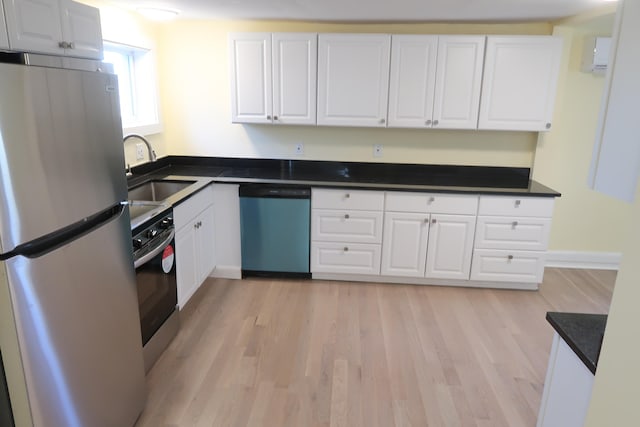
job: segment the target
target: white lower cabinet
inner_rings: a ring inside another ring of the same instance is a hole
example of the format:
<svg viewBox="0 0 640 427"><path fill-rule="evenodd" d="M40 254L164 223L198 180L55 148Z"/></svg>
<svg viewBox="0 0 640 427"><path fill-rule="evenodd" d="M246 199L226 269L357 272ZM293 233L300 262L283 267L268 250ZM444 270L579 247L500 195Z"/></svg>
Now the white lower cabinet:
<svg viewBox="0 0 640 427"><path fill-rule="evenodd" d="M312 189L311 246L311 273L317 273L380 275L384 191Z"/></svg>
<svg viewBox="0 0 640 427"><path fill-rule="evenodd" d="M499 282L532 283L537 284L542 282L544 271L545 256L548 245L554 198L498 196L481 196L479 205L472 265L470 280Z"/></svg>
<svg viewBox="0 0 640 427"><path fill-rule="evenodd" d="M508 287L523 289L536 289L543 279L545 258L549 237L554 199L549 197L486 196L412 192L314 189L312 193L311 271L317 278L425 284Z"/></svg>
<svg viewBox="0 0 640 427"><path fill-rule="evenodd" d="M536 427L583 427L591 398L594 376L591 372L563 339L555 332L548 365L542 399Z"/></svg>
<svg viewBox="0 0 640 427"><path fill-rule="evenodd" d="M214 218L213 195L213 186L209 186L174 208L174 219L176 230L176 249L178 300L178 304L181 310L215 267Z"/></svg>
<svg viewBox="0 0 640 427"><path fill-rule="evenodd" d="M381 274L387 276L401 276L468 280L470 271L478 196L464 196L432 195L417 193L387 193ZM442 213L448 211L465 212L469 215L453 215ZM390 209L404 209L411 212L397 212Z"/></svg>
<svg viewBox="0 0 640 427"><path fill-rule="evenodd" d="M470 273L474 234L476 219L475 215L450 215L432 214L431 218L425 277L429 278L452 279L468 280Z"/></svg>

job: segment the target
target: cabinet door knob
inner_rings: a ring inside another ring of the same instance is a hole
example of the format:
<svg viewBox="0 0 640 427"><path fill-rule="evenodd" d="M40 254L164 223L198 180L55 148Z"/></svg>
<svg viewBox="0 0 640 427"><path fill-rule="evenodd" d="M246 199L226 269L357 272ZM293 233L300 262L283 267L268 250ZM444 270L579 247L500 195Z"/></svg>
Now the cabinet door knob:
<svg viewBox="0 0 640 427"><path fill-rule="evenodd" d="M428 202L429 203L433 203L435 201L435 197L431 196L433 197L429 197Z"/></svg>
<svg viewBox="0 0 640 427"><path fill-rule="evenodd" d="M278 116L273 116L273 120L277 121L278 120Z"/></svg>
<svg viewBox="0 0 640 427"><path fill-rule="evenodd" d="M551 127L551 123L546 123L545 127L546 129L550 129Z"/></svg>
<svg viewBox="0 0 640 427"><path fill-rule="evenodd" d="M438 120L433 120L433 125L436 126L440 123L439 122Z"/></svg>
<svg viewBox="0 0 640 427"><path fill-rule="evenodd" d="M75 49L75 43L73 42L69 42L71 43L67 43L67 47L70 49Z"/></svg>
<svg viewBox="0 0 640 427"><path fill-rule="evenodd" d="M521 204L521 200L516 200L515 203L515 207L519 207Z"/></svg>
<svg viewBox="0 0 640 427"><path fill-rule="evenodd" d="M345 247L343 248L344 252L348 252L349 248L347 247Z"/></svg>
<svg viewBox="0 0 640 427"><path fill-rule="evenodd" d="M66 42L62 41L61 41L58 43L58 47L64 49L66 48Z"/></svg>
<svg viewBox="0 0 640 427"><path fill-rule="evenodd" d="M384 124L386 120L383 118L382 117L379 121L380 124Z"/></svg>
<svg viewBox="0 0 640 427"><path fill-rule="evenodd" d="M434 224L437 222L435 218L431 220L431 223Z"/></svg>
<svg viewBox="0 0 640 427"><path fill-rule="evenodd" d="M424 219L424 223L427 223L428 225L429 221L429 218L428 217Z"/></svg>
<svg viewBox="0 0 640 427"><path fill-rule="evenodd" d="M345 198L350 198L350 194L348 193L346 193L345 196Z"/></svg>
<svg viewBox="0 0 640 427"><path fill-rule="evenodd" d="M513 258L513 255L508 255L508 257L507 257L509 261L513 260L514 256Z"/></svg>
<svg viewBox="0 0 640 427"><path fill-rule="evenodd" d="M271 116L269 115L267 115L266 118L267 120L271 120Z"/></svg>
<svg viewBox="0 0 640 427"><path fill-rule="evenodd" d="M345 214L344 217L345 219L349 219L349 214Z"/></svg>
<svg viewBox="0 0 640 427"><path fill-rule="evenodd" d="M512 223L512 227L514 228L518 225L518 221L513 221Z"/></svg>
<svg viewBox="0 0 640 427"><path fill-rule="evenodd" d="M430 126L432 124L432 120L426 120L425 123L425 125Z"/></svg>

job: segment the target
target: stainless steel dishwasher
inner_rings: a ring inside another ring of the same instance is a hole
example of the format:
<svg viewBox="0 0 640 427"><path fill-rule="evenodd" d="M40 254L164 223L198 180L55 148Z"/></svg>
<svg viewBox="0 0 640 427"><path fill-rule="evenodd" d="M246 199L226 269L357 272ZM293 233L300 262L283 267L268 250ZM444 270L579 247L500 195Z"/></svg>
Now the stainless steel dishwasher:
<svg viewBox="0 0 640 427"><path fill-rule="evenodd" d="M311 191L309 187L262 184L246 184L239 187L240 205L242 270L243 276L257 275L275 276L310 277L310 201Z"/></svg>

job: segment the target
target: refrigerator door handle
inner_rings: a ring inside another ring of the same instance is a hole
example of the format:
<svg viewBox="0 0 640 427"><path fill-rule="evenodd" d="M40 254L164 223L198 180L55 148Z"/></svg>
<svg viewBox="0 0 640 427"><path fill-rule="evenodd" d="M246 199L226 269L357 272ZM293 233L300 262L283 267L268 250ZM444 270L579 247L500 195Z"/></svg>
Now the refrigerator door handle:
<svg viewBox="0 0 640 427"><path fill-rule="evenodd" d="M61 229L15 247L12 251L0 254L0 262L16 256L23 256L29 258L38 258L87 234L122 215L126 204L120 203L107 209Z"/></svg>

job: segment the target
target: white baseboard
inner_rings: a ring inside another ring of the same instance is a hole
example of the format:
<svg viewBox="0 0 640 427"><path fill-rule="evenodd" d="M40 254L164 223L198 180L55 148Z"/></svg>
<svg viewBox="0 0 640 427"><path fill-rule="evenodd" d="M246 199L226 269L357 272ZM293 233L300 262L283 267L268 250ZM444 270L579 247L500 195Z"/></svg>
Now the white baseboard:
<svg viewBox="0 0 640 427"><path fill-rule="evenodd" d="M618 252L592 252L570 251L548 251L546 255L545 267L588 269L619 270L622 254Z"/></svg>
<svg viewBox="0 0 640 427"><path fill-rule="evenodd" d="M237 266L217 266L211 273L209 277L221 278L236 279L241 279L242 277L241 267Z"/></svg>

